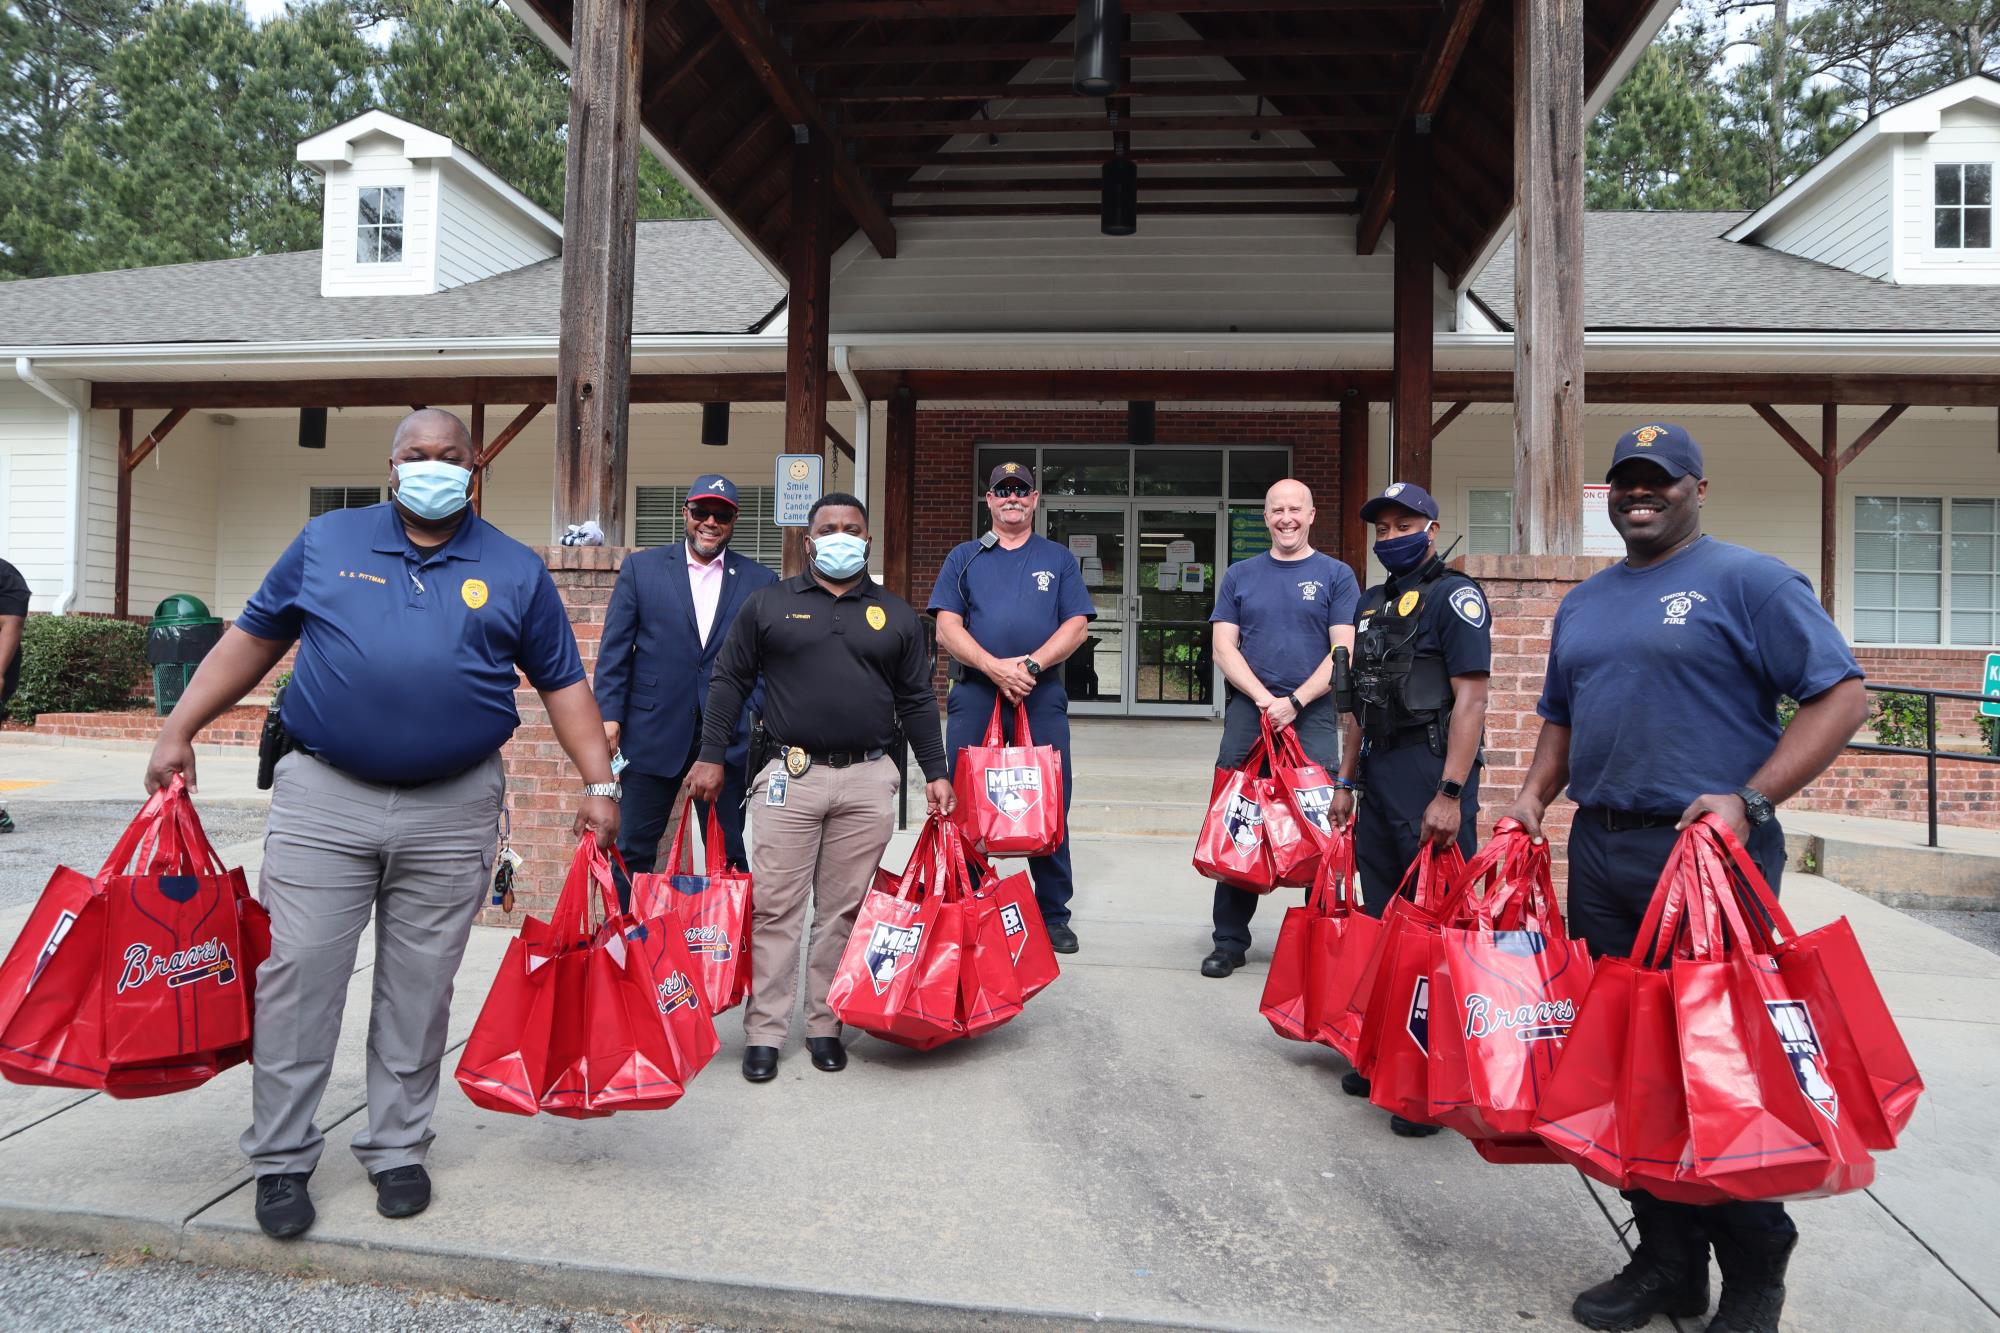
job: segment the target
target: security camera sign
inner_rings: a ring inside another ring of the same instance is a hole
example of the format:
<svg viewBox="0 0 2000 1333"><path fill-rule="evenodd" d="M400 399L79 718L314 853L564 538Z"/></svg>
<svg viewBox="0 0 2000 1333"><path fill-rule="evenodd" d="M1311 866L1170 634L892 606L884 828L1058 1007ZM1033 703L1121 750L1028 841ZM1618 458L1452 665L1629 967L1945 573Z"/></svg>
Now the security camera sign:
<svg viewBox="0 0 2000 1333"><path fill-rule="evenodd" d="M781 454L776 459L774 482L774 524L781 527L806 526L811 505L822 495L824 459L816 454L799 455Z"/></svg>

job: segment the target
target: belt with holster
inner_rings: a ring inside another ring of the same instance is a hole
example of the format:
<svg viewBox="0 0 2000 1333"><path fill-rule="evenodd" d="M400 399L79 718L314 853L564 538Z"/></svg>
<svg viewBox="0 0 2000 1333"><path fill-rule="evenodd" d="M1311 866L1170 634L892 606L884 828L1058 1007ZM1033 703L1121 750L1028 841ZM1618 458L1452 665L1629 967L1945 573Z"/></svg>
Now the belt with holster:
<svg viewBox="0 0 2000 1333"><path fill-rule="evenodd" d="M1585 806L1578 809L1576 820L1600 826L1610 832L1622 832L1675 826L1679 821L1679 814L1658 814L1646 812L1616 810L1600 806Z"/></svg>
<svg viewBox="0 0 2000 1333"><path fill-rule="evenodd" d="M881 747L862 749L823 751L813 751L779 742L775 747L776 758L785 772L795 777L801 776L813 766L820 765L835 769L845 768L884 757L888 751Z"/></svg>

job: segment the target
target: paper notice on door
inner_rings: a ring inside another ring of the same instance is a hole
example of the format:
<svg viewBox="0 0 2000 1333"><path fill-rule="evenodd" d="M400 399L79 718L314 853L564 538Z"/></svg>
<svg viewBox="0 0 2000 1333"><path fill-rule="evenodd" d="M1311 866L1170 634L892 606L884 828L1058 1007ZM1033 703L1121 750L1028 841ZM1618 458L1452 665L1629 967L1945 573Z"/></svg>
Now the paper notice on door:
<svg viewBox="0 0 2000 1333"><path fill-rule="evenodd" d="M1069 551L1080 560L1098 556L1098 534L1076 534L1068 537L1067 542Z"/></svg>
<svg viewBox="0 0 2000 1333"><path fill-rule="evenodd" d="M1157 590L1165 592L1179 591L1182 566L1178 562L1164 561L1157 566L1156 584Z"/></svg>
<svg viewBox="0 0 2000 1333"><path fill-rule="evenodd" d="M1198 563L1189 563L1181 566L1180 592L1201 593L1205 588L1205 565Z"/></svg>
<svg viewBox="0 0 2000 1333"><path fill-rule="evenodd" d="M1182 539L1168 542L1165 551L1166 559L1177 564L1185 564L1196 560L1195 543L1191 540Z"/></svg>
<svg viewBox="0 0 2000 1333"><path fill-rule="evenodd" d="M1080 558L1080 565L1083 579L1086 587L1095 587L1102 586L1104 579L1104 571L1102 559L1094 555Z"/></svg>

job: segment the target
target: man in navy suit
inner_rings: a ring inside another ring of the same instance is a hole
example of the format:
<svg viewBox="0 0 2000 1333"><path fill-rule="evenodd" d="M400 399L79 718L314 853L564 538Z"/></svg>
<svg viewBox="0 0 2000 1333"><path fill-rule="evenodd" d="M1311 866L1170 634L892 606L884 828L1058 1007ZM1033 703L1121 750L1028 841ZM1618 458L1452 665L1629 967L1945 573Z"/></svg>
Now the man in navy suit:
<svg viewBox="0 0 2000 1333"><path fill-rule="evenodd" d="M650 873L683 778L697 757L714 662L737 612L752 593L778 580L755 561L728 551L738 513L737 489L727 477L711 474L696 479L685 503L686 542L635 552L623 562L607 609L594 686L609 742L625 756L619 849L631 874ZM734 729L719 806L727 860L747 870L743 803L749 734L748 713L758 705L754 696ZM696 801L698 825L706 829L709 804Z"/></svg>

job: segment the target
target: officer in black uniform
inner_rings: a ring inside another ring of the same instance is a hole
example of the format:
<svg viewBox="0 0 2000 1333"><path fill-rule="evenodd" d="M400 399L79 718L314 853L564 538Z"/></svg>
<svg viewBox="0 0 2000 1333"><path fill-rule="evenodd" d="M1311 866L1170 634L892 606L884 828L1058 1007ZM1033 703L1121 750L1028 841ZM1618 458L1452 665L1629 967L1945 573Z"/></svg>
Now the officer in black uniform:
<svg viewBox="0 0 2000 1333"><path fill-rule="evenodd" d="M1356 858L1366 910L1379 918L1424 842L1456 842L1468 858L1475 851L1479 761L1491 658L1490 616L1482 591L1472 578L1448 568L1436 548L1438 506L1424 488L1399 481L1362 506L1359 517L1376 528L1375 555L1389 573L1389 579L1364 591L1357 610L1355 656L1346 690L1335 680L1338 707L1350 714L1333 808L1336 819L1353 819ZM1439 1127L1392 1116L1391 1130L1404 1138L1433 1135ZM1342 1079L1343 1092L1367 1096L1369 1082L1351 1069Z"/></svg>

